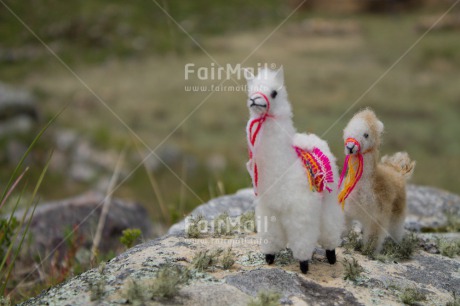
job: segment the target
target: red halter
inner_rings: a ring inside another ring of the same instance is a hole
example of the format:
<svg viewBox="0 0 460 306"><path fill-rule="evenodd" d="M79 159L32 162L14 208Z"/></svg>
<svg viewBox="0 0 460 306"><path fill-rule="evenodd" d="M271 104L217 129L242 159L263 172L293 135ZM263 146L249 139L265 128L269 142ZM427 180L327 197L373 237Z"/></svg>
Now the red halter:
<svg viewBox="0 0 460 306"><path fill-rule="evenodd" d="M349 139L348 137L345 141L345 145L350 142L354 143L356 147L357 146L358 148L358 154L361 149L361 146L359 142L360 141L358 141L354 138L349 137Z"/></svg>
<svg viewBox="0 0 460 306"><path fill-rule="evenodd" d="M253 95L258 94L263 97L267 105L266 110L263 115L257 118L251 120L247 131L249 144L248 148L249 152L249 159L253 159L253 149L259 133L261 130L263 124L267 118L275 118L269 114L270 107L270 103L268 97L264 93L260 92L255 92ZM253 177L253 185L256 196L257 195L258 177L258 172L257 165L258 164L254 163ZM255 131L254 129L255 126Z"/></svg>
<svg viewBox="0 0 460 306"><path fill-rule="evenodd" d="M254 146L255 142L263 124L267 118L272 117L274 117L268 114L270 109L270 104L269 100L267 96L261 92L257 92L253 94L258 94L262 96L266 102L267 107L265 112L261 117L253 119L250 124L249 126L248 133L249 140L252 146ZM255 131L253 133L253 129L256 124L257 124Z"/></svg>

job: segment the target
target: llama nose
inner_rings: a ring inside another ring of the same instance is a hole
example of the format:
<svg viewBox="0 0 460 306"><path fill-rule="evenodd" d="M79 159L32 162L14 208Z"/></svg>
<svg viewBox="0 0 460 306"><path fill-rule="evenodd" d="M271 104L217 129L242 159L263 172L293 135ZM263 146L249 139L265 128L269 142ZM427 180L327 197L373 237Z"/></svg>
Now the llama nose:
<svg viewBox="0 0 460 306"><path fill-rule="evenodd" d="M353 150L355 148L355 144L353 142L349 142L346 144L346 148L349 152L349 154L353 154L354 153Z"/></svg>

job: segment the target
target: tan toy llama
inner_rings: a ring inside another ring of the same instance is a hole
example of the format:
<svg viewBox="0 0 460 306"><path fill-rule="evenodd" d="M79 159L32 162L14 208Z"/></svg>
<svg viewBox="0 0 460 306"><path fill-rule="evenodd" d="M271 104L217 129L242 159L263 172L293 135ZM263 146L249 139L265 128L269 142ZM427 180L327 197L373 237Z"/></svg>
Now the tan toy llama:
<svg viewBox="0 0 460 306"><path fill-rule="evenodd" d="M400 242L404 233L404 222L406 214L406 180L410 178L415 166L415 162L411 160L406 152L398 152L391 156L384 156L379 163L379 148L384 127L383 123L378 119L373 111L368 108L355 114L344 130L345 151L346 157L339 184L342 189L339 195L339 201L345 209L347 230L350 230L352 220L357 220L362 224L363 232L363 240L365 244L371 243L371 247L377 252L381 250L384 239L389 235L395 242Z"/></svg>

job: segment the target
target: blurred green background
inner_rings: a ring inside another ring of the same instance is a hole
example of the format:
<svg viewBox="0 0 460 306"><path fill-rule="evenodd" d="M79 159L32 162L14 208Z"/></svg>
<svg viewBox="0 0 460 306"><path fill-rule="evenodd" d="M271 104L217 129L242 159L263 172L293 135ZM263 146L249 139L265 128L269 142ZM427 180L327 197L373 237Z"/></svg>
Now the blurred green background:
<svg viewBox="0 0 460 306"><path fill-rule="evenodd" d="M434 186L460 193L460 187L455 176L460 169L460 7L455 7L427 32L455 1L305 1L258 0L254 1L109 1L4 0L0 8L0 81L12 88L32 92L39 120L34 127L26 131L3 134L0 143L2 147L0 180L4 183L15 165L15 158L44 124L66 104L66 108L28 159L33 173L39 173L49 150L55 149L50 171L40 192L42 201L74 196L90 189L105 190L119 154L125 147L127 152L116 196L139 201L147 208L152 219L165 227L210 198L251 186L245 167L247 157L245 126L248 117L245 92L222 90L218 92L189 92L185 86L220 84L220 80L201 80L195 76L185 81L184 66L191 62L196 68L230 64L251 67L266 63L284 66L286 84L294 112L294 122L299 131L313 132L327 139L341 166L343 161L342 130L355 111L367 106L372 107L384 123L386 132L381 150L383 154L405 149L418 163L412 183ZM226 80L222 86L244 85L244 80ZM5 112L0 118L5 122L15 115ZM162 161L147 154L153 148ZM160 205L167 208L162 214Z"/></svg>

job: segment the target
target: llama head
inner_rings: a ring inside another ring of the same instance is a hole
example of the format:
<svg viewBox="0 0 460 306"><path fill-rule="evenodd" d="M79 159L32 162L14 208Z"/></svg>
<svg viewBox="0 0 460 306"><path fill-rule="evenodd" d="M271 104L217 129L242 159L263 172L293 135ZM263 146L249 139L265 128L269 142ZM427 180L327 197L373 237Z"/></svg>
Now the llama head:
<svg viewBox="0 0 460 306"><path fill-rule="evenodd" d="M277 70L264 69L260 69L257 76L247 77L246 73L244 74L247 78L248 88L248 98L247 105L250 111L251 115L256 116L266 115L281 116L286 115L291 116L291 107L287 99L287 92L284 83L283 67Z"/></svg>
<svg viewBox="0 0 460 306"><path fill-rule="evenodd" d="M346 155L351 154L364 153L374 149L379 149L381 138L384 128L383 123L378 119L373 111L369 109L365 109L354 115L344 130L345 152Z"/></svg>

